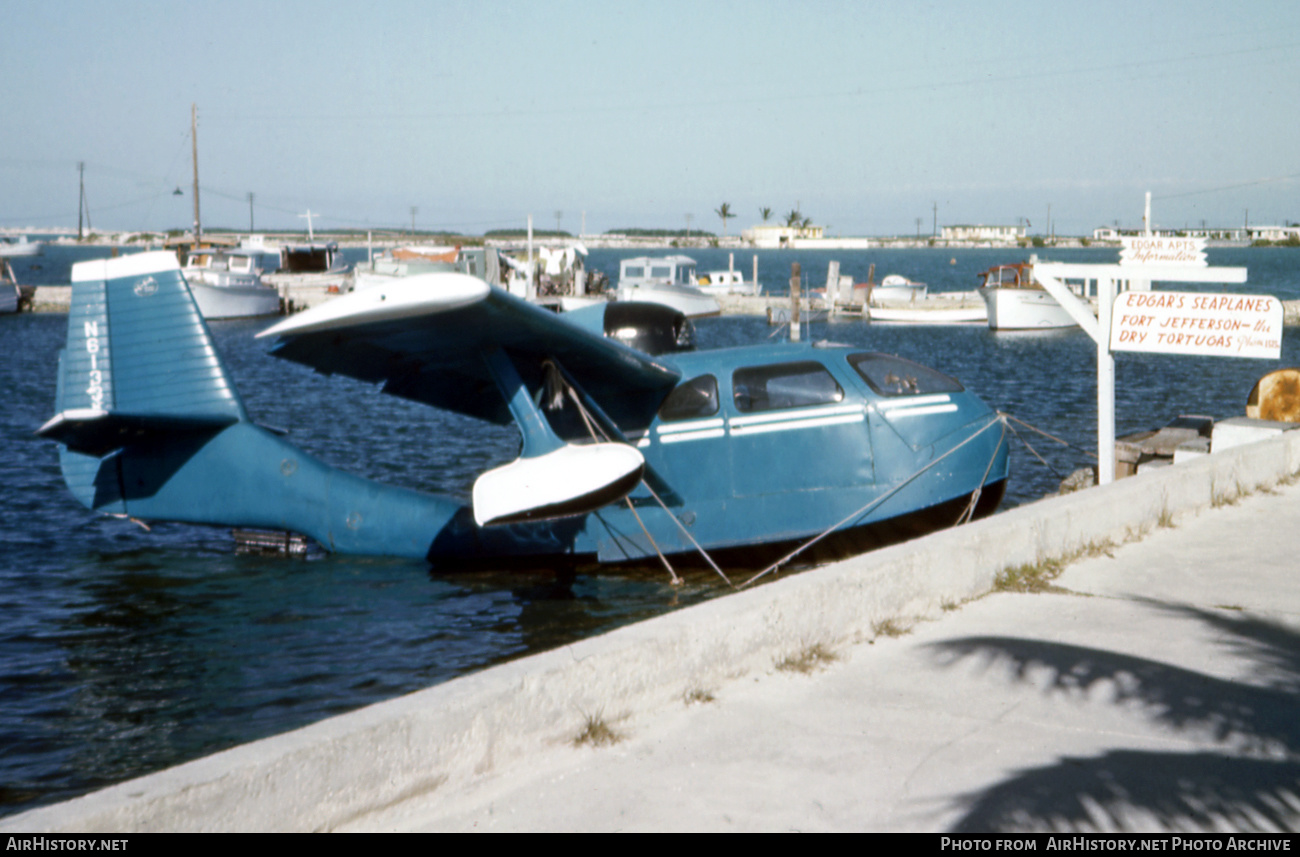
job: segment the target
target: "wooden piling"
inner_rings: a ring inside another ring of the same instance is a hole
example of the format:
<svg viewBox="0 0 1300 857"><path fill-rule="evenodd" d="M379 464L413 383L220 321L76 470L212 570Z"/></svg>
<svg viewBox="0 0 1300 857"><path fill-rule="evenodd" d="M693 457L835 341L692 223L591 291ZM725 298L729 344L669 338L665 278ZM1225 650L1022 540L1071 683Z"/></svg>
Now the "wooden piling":
<svg viewBox="0 0 1300 857"><path fill-rule="evenodd" d="M790 289L791 305L790 328L791 326L790 339L793 343L800 341L800 304L801 282L801 268L799 262L792 262L791 267Z"/></svg>

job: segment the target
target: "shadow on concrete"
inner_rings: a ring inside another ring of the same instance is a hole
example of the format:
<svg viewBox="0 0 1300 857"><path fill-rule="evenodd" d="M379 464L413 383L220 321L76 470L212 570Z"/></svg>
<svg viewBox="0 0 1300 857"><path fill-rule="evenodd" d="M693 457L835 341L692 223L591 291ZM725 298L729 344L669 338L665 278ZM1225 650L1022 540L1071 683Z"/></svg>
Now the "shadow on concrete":
<svg viewBox="0 0 1300 857"><path fill-rule="evenodd" d="M1254 617L1152 603L1152 608L1179 614L1213 626L1233 655L1252 663L1250 682L1232 681L1163 663L1102 650L1008 637L970 637L934 646L953 663L972 656L984 659L989 666L1010 666L1017 681L1042 687L1044 693L1069 694L1093 704L1105 693L1112 704L1191 736L1215 740L1223 749L1183 753L1118 749L1093 757L1063 757L1052 764L1021 771L995 786L961 798L965 813L952 832L1239 831L1296 831L1300 822L1300 633Z"/></svg>

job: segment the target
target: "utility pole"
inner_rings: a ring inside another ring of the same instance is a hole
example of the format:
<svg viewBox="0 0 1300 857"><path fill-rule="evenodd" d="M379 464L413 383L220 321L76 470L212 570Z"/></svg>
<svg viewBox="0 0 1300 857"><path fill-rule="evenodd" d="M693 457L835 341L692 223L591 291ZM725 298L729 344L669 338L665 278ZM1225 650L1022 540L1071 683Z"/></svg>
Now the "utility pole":
<svg viewBox="0 0 1300 857"><path fill-rule="evenodd" d="M937 229L937 200L932 203L933 214L932 233L932 238L937 238L938 234Z"/></svg>
<svg viewBox="0 0 1300 857"><path fill-rule="evenodd" d="M415 229L415 218L418 211L418 206L410 206L411 224L411 233L414 237Z"/></svg>
<svg viewBox="0 0 1300 857"><path fill-rule="evenodd" d="M250 233L254 232L254 210L253 206L254 202L254 193L250 191L247 195L249 204L250 222Z"/></svg>
<svg viewBox="0 0 1300 857"><path fill-rule="evenodd" d="M201 228L199 194L199 183L197 161L197 138L196 134L197 122L197 111L196 104L192 103L192 150L194 197L194 239L196 247L201 237Z"/></svg>
<svg viewBox="0 0 1300 857"><path fill-rule="evenodd" d="M78 162L80 190L78 224L78 240L82 240L84 236L82 221L84 212L86 226L90 226L89 212L84 189L84 162Z"/></svg>

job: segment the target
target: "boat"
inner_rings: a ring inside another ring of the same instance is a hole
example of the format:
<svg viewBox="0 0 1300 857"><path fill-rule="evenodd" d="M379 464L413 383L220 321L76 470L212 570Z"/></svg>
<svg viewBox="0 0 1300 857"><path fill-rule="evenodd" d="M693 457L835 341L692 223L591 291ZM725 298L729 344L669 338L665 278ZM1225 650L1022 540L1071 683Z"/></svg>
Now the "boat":
<svg viewBox="0 0 1300 857"><path fill-rule="evenodd" d="M286 312L292 312L303 302L297 292L303 290L310 293L341 294L352 291L354 286L351 268L344 258L336 242L318 242L310 238L307 243L285 245L280 248L278 269L262 274L262 282L277 290L281 303Z"/></svg>
<svg viewBox="0 0 1300 857"><path fill-rule="evenodd" d="M761 284L754 282L746 282L741 272L736 270L725 270L709 271L699 276L696 282L696 287L706 295L731 295L756 296L761 293Z"/></svg>
<svg viewBox="0 0 1300 857"><path fill-rule="evenodd" d="M40 255L43 250L43 243L38 241L30 241L26 235L16 237L6 236L0 236L0 258L24 257Z"/></svg>
<svg viewBox="0 0 1300 857"><path fill-rule="evenodd" d="M262 282L262 272L258 264L261 252L252 248L202 247L189 251L183 271L202 317L209 320L252 317L277 314L281 310L278 289Z"/></svg>
<svg viewBox="0 0 1300 857"><path fill-rule="evenodd" d="M829 559L912 537L994 512L1008 480L1009 443L1001 416L953 377L909 360L857 346L792 341L697 351L689 319L668 307L620 300L558 315L462 272L412 275L381 289L358 290L291 316L260 333L275 357L379 386L383 393L500 425L516 425L522 440L517 461L480 472L466 498L438 495L357 478L319 460L251 420L196 309L173 254L149 252L75 264L65 357L59 361L55 414L38 433L60 444L61 471L72 494L89 509L118 517L297 533L336 553L414 558L441 568L499 567L512 561L550 570L563 563L644 563L705 552L722 568Z"/></svg>
<svg viewBox="0 0 1300 857"><path fill-rule="evenodd" d="M461 270L461 251L459 246L448 247L442 246L409 245L390 248L365 262L357 263L353 270L353 289L363 289L386 285L399 278L422 273Z"/></svg>
<svg viewBox="0 0 1300 857"><path fill-rule="evenodd" d="M688 317L700 317L720 314L721 308L714 296L701 291L697 286L696 261L684 255L663 257L638 257L621 260L619 280L616 289L616 300L658 303L679 311Z"/></svg>
<svg viewBox="0 0 1300 857"><path fill-rule="evenodd" d="M983 285L977 290L986 305L988 325L991 330L1033 330L1071 327L1078 324L1070 315L1033 277L1033 266L1036 260L1032 259L1028 262L996 265L980 273Z"/></svg>
<svg viewBox="0 0 1300 857"><path fill-rule="evenodd" d="M868 306L888 307L914 303L927 294L927 284L912 281L902 275L893 274L885 276L879 284L855 285L855 289L867 288L866 302Z"/></svg>
<svg viewBox="0 0 1300 857"><path fill-rule="evenodd" d="M22 294L7 260L0 259L0 314L18 313L21 305Z"/></svg>
<svg viewBox="0 0 1300 857"><path fill-rule="evenodd" d="M984 324L987 320L987 310L984 305L970 306L937 304L930 306L923 304L912 306L869 306L866 310L866 316L871 322L921 324Z"/></svg>

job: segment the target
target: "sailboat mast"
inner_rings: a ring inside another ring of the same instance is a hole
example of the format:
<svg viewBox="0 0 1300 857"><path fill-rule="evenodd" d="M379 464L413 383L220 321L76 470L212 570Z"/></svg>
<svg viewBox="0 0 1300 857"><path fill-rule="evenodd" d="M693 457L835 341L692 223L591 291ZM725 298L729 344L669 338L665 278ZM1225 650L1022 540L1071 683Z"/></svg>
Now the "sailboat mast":
<svg viewBox="0 0 1300 857"><path fill-rule="evenodd" d="M194 218L194 237L196 246L201 236L201 229L199 195L199 185L197 159L197 139L196 135L197 119L197 111L196 104L192 103L192 127L191 132L192 142L193 178Z"/></svg>

